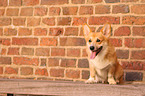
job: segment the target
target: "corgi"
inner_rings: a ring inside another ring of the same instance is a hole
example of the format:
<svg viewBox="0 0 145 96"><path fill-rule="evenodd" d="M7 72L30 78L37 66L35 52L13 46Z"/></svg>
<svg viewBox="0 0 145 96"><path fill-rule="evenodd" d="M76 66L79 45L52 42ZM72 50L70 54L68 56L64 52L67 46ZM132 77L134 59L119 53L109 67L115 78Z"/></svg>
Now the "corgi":
<svg viewBox="0 0 145 96"><path fill-rule="evenodd" d="M109 41L109 37L111 36L111 25L108 23L106 23L103 27L100 32L92 32L90 28L87 24L83 25L83 29L84 35L86 42L86 49L88 56L90 72L90 76L89 79L84 83L105 83L114 84L118 84L122 83L123 79L123 74L124 74L122 66L119 63L117 59L116 52L115 53L115 48L111 45Z"/></svg>

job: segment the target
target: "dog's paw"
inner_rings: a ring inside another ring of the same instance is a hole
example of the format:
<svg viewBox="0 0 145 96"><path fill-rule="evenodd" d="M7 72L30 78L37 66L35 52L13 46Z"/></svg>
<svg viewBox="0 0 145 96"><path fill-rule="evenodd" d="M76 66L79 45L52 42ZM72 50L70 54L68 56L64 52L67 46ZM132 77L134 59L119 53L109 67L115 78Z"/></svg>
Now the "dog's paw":
<svg viewBox="0 0 145 96"><path fill-rule="evenodd" d="M97 83L97 81L91 78L86 81L85 82L86 84L90 84Z"/></svg>
<svg viewBox="0 0 145 96"><path fill-rule="evenodd" d="M111 79L108 79L108 81L110 85L114 85L117 84L115 80L113 78L109 78Z"/></svg>

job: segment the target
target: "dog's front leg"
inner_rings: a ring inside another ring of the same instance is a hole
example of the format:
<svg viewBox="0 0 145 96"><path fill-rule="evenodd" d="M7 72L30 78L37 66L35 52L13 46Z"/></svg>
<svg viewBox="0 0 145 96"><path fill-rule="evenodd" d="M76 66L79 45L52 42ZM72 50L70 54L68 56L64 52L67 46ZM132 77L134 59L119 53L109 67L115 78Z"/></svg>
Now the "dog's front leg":
<svg viewBox="0 0 145 96"><path fill-rule="evenodd" d="M108 74L108 80L109 84L116 84L116 82L114 78L115 68L115 66L113 66L109 69Z"/></svg>

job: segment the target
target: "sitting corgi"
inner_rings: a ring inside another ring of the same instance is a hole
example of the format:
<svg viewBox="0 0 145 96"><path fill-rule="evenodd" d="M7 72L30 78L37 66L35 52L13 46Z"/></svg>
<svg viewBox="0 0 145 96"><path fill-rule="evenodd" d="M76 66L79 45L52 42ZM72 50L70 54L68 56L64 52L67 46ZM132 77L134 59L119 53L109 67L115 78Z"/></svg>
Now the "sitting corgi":
<svg viewBox="0 0 145 96"><path fill-rule="evenodd" d="M119 63L117 59L116 53L114 47L110 44L109 39L109 38L111 35L111 25L107 23L108 24L105 24L103 28L102 28L100 32L91 32L91 30L88 25L84 25L83 28L84 36L86 41L88 57L90 70L90 76L86 83L102 83L117 84L122 82L123 78L123 69Z"/></svg>

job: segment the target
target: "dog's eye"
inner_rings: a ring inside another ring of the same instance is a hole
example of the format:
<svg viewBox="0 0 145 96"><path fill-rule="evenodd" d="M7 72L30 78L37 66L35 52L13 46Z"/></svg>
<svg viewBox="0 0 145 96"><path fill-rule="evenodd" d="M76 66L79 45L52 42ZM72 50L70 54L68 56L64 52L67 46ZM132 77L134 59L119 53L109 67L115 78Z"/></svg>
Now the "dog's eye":
<svg viewBox="0 0 145 96"><path fill-rule="evenodd" d="M90 38L89 42L92 42Z"/></svg>
<svg viewBox="0 0 145 96"><path fill-rule="evenodd" d="M96 42L100 42L100 39L97 39Z"/></svg>

